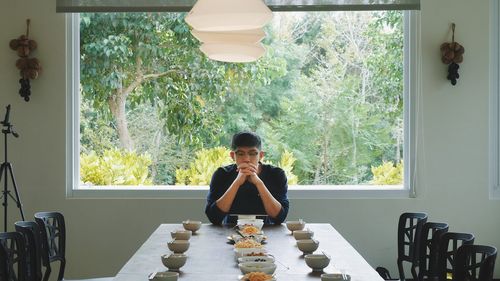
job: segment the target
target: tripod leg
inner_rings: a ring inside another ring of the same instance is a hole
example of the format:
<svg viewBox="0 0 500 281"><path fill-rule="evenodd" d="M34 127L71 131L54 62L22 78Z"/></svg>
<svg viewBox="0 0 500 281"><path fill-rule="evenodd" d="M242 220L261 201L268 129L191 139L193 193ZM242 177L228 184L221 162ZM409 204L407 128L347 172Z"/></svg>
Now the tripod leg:
<svg viewBox="0 0 500 281"><path fill-rule="evenodd" d="M14 188L14 192L15 192L17 206L20 210L21 215L23 222L25 219L24 214L20 197L18 191L17 186L14 175L13 170L11 163L7 163L7 167L10 173Z"/></svg>
<svg viewBox="0 0 500 281"><path fill-rule="evenodd" d="M7 187L7 177L5 174L4 181L4 188L2 192L2 196L4 199L4 201L2 205L4 206L4 231L7 232L7 192L8 194ZM1 182L2 177L4 174L4 172L7 173L6 168L6 163L2 163L0 167L0 182Z"/></svg>

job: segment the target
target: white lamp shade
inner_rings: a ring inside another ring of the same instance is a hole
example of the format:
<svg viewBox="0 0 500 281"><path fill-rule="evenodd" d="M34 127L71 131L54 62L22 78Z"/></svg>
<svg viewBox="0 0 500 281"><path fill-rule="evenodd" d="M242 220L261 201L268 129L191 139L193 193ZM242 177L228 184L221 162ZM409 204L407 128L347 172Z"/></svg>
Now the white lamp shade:
<svg viewBox="0 0 500 281"><path fill-rule="evenodd" d="M184 20L193 28L199 31L229 31L248 30L261 28L271 20L273 15L271 10L265 4L262 0L198 0Z"/></svg>
<svg viewBox="0 0 500 281"><path fill-rule="evenodd" d="M205 43L199 48L203 53L211 59L224 62L236 62L238 63L251 62L255 61L261 57L265 52L265 48L259 43Z"/></svg>
<svg viewBox="0 0 500 281"><path fill-rule="evenodd" d="M195 38L204 43L258 43L266 36L265 32L261 29L255 29L253 30L234 31L222 32L209 32L194 30L190 31Z"/></svg>

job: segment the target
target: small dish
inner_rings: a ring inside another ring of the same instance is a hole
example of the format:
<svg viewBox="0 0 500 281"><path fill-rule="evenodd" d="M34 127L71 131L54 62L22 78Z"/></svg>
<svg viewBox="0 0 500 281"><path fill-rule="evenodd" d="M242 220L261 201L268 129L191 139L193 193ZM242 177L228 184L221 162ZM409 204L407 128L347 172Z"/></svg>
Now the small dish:
<svg viewBox="0 0 500 281"><path fill-rule="evenodd" d="M173 240L169 242L168 241L167 245L170 250L175 253L182 253L186 252L189 248L190 244L190 242L186 240Z"/></svg>
<svg viewBox="0 0 500 281"><path fill-rule="evenodd" d="M188 230L176 230L171 232L171 236L173 239L182 240L188 240L190 239L192 235L192 231Z"/></svg>
<svg viewBox="0 0 500 281"><path fill-rule="evenodd" d="M315 272L322 272L325 267L327 267L330 262L330 258L327 255L323 254L308 254L306 255L305 256L305 261L307 265L308 266Z"/></svg>
<svg viewBox="0 0 500 281"><path fill-rule="evenodd" d="M297 221L287 221L286 224L287 228L291 231L294 232L292 231L300 230L304 229L305 225L305 222L301 219Z"/></svg>
<svg viewBox="0 0 500 281"><path fill-rule="evenodd" d="M148 279L151 281L177 281L178 279L179 273L175 272L154 272L148 276Z"/></svg>
<svg viewBox="0 0 500 281"><path fill-rule="evenodd" d="M238 259L238 263L251 262L269 262L274 263L275 261L274 257L270 256L244 256L239 258Z"/></svg>
<svg viewBox="0 0 500 281"><path fill-rule="evenodd" d="M325 274L321 274L321 281L349 281L351 280L351 276L348 274L343 275L346 277L345 279L341 273L323 273Z"/></svg>
<svg viewBox="0 0 500 281"><path fill-rule="evenodd" d="M239 281L249 281L249 279L245 277L247 276L245 275L239 275L238 278ZM273 276L271 276L271 278L264 281L276 281L277 279Z"/></svg>
<svg viewBox="0 0 500 281"><path fill-rule="evenodd" d="M301 252L302 251L305 254L310 254L314 252L319 246L319 241L312 239L305 239L303 240L297 240L297 246Z"/></svg>
<svg viewBox="0 0 500 281"><path fill-rule="evenodd" d="M274 273L276 269L276 264L268 262L243 262L245 263L240 263L238 266L243 274L246 274L252 272L262 272L270 275Z"/></svg>
<svg viewBox="0 0 500 281"><path fill-rule="evenodd" d="M189 230L193 232L194 233L201 228L202 223L201 221L197 221L187 220L182 222L183 226L186 230Z"/></svg>
<svg viewBox="0 0 500 281"><path fill-rule="evenodd" d="M164 266L168 268L171 271L179 271L180 268L185 265L185 264L187 260L187 256L183 254L171 254L167 255L163 255L161 256L161 260Z"/></svg>
<svg viewBox="0 0 500 281"><path fill-rule="evenodd" d="M314 232L310 230L295 230L294 232L293 230L293 235L296 240L310 239L314 236Z"/></svg>

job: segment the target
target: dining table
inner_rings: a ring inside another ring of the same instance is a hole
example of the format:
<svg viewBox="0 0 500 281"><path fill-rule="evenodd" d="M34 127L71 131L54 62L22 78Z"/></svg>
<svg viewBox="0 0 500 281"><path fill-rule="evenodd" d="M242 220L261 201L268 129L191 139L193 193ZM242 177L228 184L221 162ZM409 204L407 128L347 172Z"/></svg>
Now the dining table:
<svg viewBox="0 0 500 281"><path fill-rule="evenodd" d="M209 224L203 224L200 229L193 234L190 240L190 248L184 253L188 256L186 264L179 271L179 281L237 281L242 275L235 258L234 248L229 238L236 232L234 226L221 226ZM383 280L379 275L353 247L330 223L307 223L305 227L314 232L314 239L319 241L319 246L315 253L330 255L331 260L329 264L323 271L327 273L337 273L344 272L351 276L351 281L379 281ZM277 280L298 281L321 280L321 272L314 272L306 265L303 253L298 249L295 238L285 225L265 225L262 230L267 238L264 246L268 253L274 255L277 268L274 275ZM171 241L171 231L183 229L182 224L161 224L131 257L115 276L114 281L146 281L151 273L168 270L162 263L160 256L171 253L167 246L167 242Z"/></svg>

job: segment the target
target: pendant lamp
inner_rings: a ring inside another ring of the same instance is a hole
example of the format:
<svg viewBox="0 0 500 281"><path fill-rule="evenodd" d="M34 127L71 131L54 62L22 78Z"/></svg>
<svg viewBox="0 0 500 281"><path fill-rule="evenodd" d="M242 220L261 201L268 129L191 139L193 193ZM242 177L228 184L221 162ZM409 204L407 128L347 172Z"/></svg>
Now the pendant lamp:
<svg viewBox="0 0 500 281"><path fill-rule="evenodd" d="M257 43L261 41L266 36L265 32L261 29L254 29L252 30L235 31L221 32L209 32L194 30L191 31L192 35L201 42L206 43L226 43L231 42L236 43Z"/></svg>
<svg viewBox="0 0 500 281"><path fill-rule="evenodd" d="M271 11L262 0L198 0L184 20L193 28L198 31L232 31L249 30L261 28L271 20L273 15Z"/></svg>
<svg viewBox="0 0 500 281"><path fill-rule="evenodd" d="M206 56L213 60L225 62L235 62L239 63L252 62L258 59L265 53L265 49L261 43L230 43L203 43L200 49Z"/></svg>

